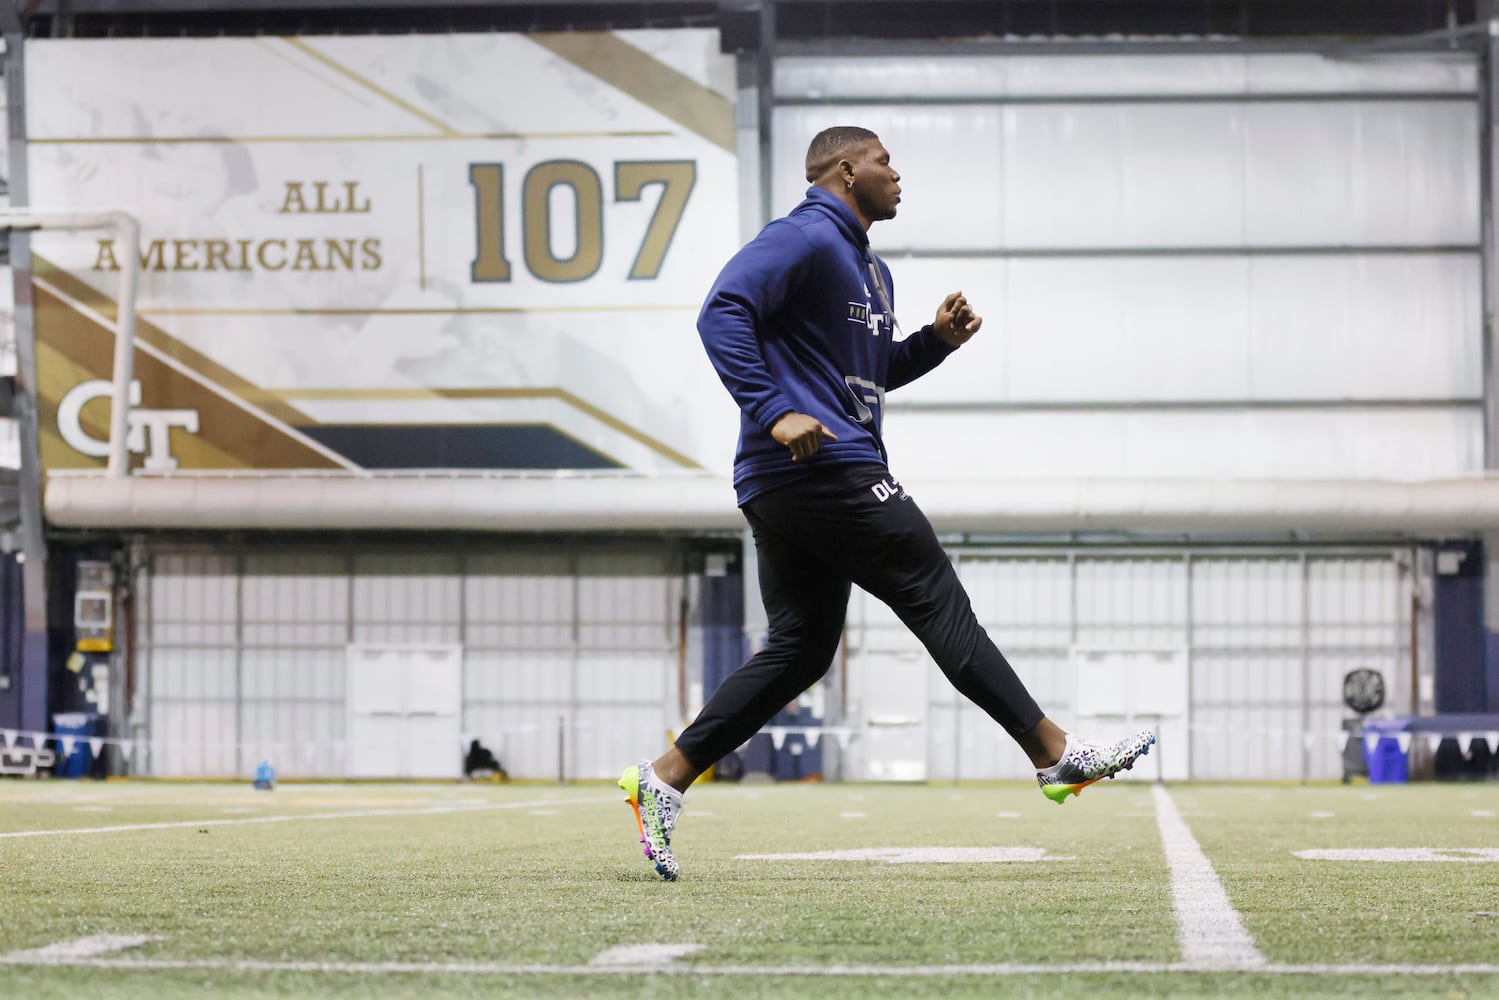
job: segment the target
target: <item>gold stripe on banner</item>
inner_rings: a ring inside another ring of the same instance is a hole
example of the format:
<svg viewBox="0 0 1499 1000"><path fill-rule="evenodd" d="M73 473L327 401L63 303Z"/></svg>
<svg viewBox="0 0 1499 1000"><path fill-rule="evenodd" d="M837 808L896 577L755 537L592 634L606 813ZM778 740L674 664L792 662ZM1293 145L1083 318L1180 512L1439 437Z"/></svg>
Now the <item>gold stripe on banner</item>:
<svg viewBox="0 0 1499 1000"><path fill-rule="evenodd" d="M229 391L247 400L256 387L236 373L180 341L160 327L145 320L142 312L137 313L136 337L138 341L153 347ZM34 273L68 296L78 301L111 322L118 322L117 302L69 272L62 269L43 257L34 255ZM303 425L317 423L308 416L286 403L273 401L264 408L269 415L289 425ZM110 370L106 369L100 378L110 378Z"/></svg>
<svg viewBox="0 0 1499 1000"><path fill-rule="evenodd" d="M39 398L44 405L40 408L41 452L47 469L103 468L106 460L81 454L63 440L57 422L58 405L68 390L85 381L96 379L109 380L112 373L94 369L103 359L94 354L84 363L39 338L36 348L39 377ZM202 436L178 432L171 436L172 453L183 467L198 469L235 469L249 467L243 458L213 444ZM95 397L81 409L78 422L81 430L96 441L108 441L110 425L110 401L108 397ZM81 354L91 353L87 347L80 350L75 338L68 337L69 348Z"/></svg>
<svg viewBox="0 0 1499 1000"><path fill-rule="evenodd" d="M468 140L497 141L525 141L634 138L659 138L673 136L673 132L661 130L621 130L520 133L457 133L386 134L272 135L234 136L212 135L174 136L93 136L28 138L27 145L178 145L201 144L313 143L330 142L336 143L453 141Z"/></svg>
<svg viewBox="0 0 1499 1000"><path fill-rule="evenodd" d="M344 86L340 81L316 70L303 59L296 58L281 43L281 37L255 36L253 40L255 45L272 57L291 67L299 73L365 107L372 106L366 94L360 93L355 89Z"/></svg>
<svg viewBox="0 0 1499 1000"><path fill-rule="evenodd" d="M68 390L81 383L102 377L91 365L80 363L60 350L53 348L46 338L52 334L39 304L35 349L36 355L39 446L43 467L48 469L69 468L103 468L106 460L81 454L65 443L59 432L57 420L58 405ZM109 399L103 398L91 401L80 410L79 427L92 438L102 441L108 439L109 413Z"/></svg>
<svg viewBox="0 0 1499 1000"><path fill-rule="evenodd" d="M150 386L151 402L157 407L196 410L201 425L198 434L173 433L172 452L188 468L358 468L346 459L306 438L292 426L277 426L265 408L253 413L238 395L221 386L215 387L199 372L158 348L136 351L134 369L143 386ZM115 335L110 325L113 303L94 292L90 299L77 299L41 275L39 261L35 289L42 428L50 433L43 437L45 467L89 467L98 463L74 452L58 435L56 416L63 394L80 380L112 378ZM80 423L97 440L107 439L107 416L96 402L93 413L82 413ZM66 285L71 276L53 269ZM91 302L100 302L105 308L95 309Z"/></svg>
<svg viewBox="0 0 1499 1000"><path fill-rule="evenodd" d="M565 33L533 33L526 36L531 41L731 153L737 151L733 104L720 94L608 32L569 32Z"/></svg>
<svg viewBox="0 0 1499 1000"><path fill-rule="evenodd" d="M701 471L704 467L691 458L567 390L557 387L493 388L412 388L315 388L259 389L247 398L253 401L318 400L371 400L394 401L443 399L458 400L508 399L552 399L562 402L684 468ZM559 428L551 428L570 437Z"/></svg>
<svg viewBox="0 0 1499 1000"><path fill-rule="evenodd" d="M700 304L684 304L630 305L498 307L388 308L352 306L346 307L237 308L193 307L165 307L142 310L140 315L211 316L319 316L400 315L485 315L543 313L606 313L699 310Z"/></svg>
<svg viewBox="0 0 1499 1000"><path fill-rule="evenodd" d="M698 462L576 395L557 387L493 389L265 389L253 384L137 315L137 339L291 428L317 426L320 422L291 404L294 399L502 399L555 398L686 469L702 470ZM54 434L56 407L63 393L81 381L96 378L109 380L112 370L112 334L61 300L47 295L49 306L67 311L38 324L39 354L62 334L73 347L46 353L46 363L39 366ZM112 324L117 321L117 302L45 258L33 256L36 277ZM207 309L151 310L153 314L198 315L316 315L489 313L529 311L513 309L444 309L376 310L354 308L318 310ZM246 467L330 467L328 460L288 465L283 455L270 464L237 455L235 447L227 445L202 456L203 468ZM195 392L191 406L180 399L181 389L172 389L171 404L216 413L229 403L211 392L203 402ZM73 458L64 462L52 461L61 453L52 451L47 467L90 467L101 463L66 450ZM86 353L80 353L84 328L108 334L107 344L101 341ZM107 422L84 421L85 428L101 439L107 437ZM264 433L250 436L259 439L278 430L266 424ZM185 459L202 443L177 453ZM694 306L645 307L665 309L698 308ZM598 312L608 307L574 307ZM46 288L39 286L38 295L46 295Z"/></svg>
<svg viewBox="0 0 1499 1000"><path fill-rule="evenodd" d="M385 89L298 37L286 36L283 41L381 98L390 104L423 121L447 135L455 136L461 133L448 124Z"/></svg>

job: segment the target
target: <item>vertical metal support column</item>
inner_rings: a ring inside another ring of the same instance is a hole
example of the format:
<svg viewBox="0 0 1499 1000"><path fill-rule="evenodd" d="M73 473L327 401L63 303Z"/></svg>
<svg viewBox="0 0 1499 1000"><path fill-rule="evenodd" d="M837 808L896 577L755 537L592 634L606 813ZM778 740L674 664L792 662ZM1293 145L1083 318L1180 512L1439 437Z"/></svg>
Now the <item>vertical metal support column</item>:
<svg viewBox="0 0 1499 1000"><path fill-rule="evenodd" d="M739 192L739 227L741 242L748 243L770 219L770 122L773 92L773 56L766 44L774 39L774 14L770 0L756 5L758 32L755 49L740 48L736 57L736 128ZM746 527L741 536L744 609L741 625L750 652L758 651L768 630L768 620L760 598L757 557L751 532Z"/></svg>
<svg viewBox="0 0 1499 1000"><path fill-rule="evenodd" d="M1300 721L1302 749L1301 758L1301 780L1304 784L1310 778L1310 749L1306 741L1306 735L1311 731L1310 708L1313 695L1311 672L1311 575L1307 552L1303 550L1299 553L1300 615L1300 654L1298 667L1301 681Z"/></svg>
<svg viewBox="0 0 1499 1000"><path fill-rule="evenodd" d="M1486 0L1480 6L1480 15L1487 18L1488 30L1480 61L1479 87L1481 250L1483 398L1484 402L1484 467L1490 475L1499 467L1499 352L1496 348L1495 298L1498 285L1496 244L1499 240L1499 213L1496 209L1496 192L1499 188L1499 91L1499 0ZM1485 566L1484 585L1484 638L1488 710L1499 710L1499 591L1499 533L1490 533L1483 538Z"/></svg>
<svg viewBox="0 0 1499 1000"><path fill-rule="evenodd" d="M245 668L244 652L246 637L245 593L246 555L244 547L238 547L234 555L235 588L234 593L235 614L234 627L234 717L235 721L233 766L235 775L254 774L256 763L253 753L246 755Z"/></svg>
<svg viewBox="0 0 1499 1000"><path fill-rule="evenodd" d="M131 738L135 740L131 773L137 775L152 775L156 766L155 755L152 751L154 733L152 726L156 655L156 635L154 625L156 614L156 575L157 553L148 549L145 555L139 578L144 584L139 590L146 595L142 622L145 638L143 645L147 652L145 667L139 677L131 708Z"/></svg>
<svg viewBox="0 0 1499 1000"><path fill-rule="evenodd" d="M753 238L766 221L762 213L760 137L759 87L756 52L739 52L736 57L736 141L740 243L746 243Z"/></svg>
<svg viewBox="0 0 1499 1000"><path fill-rule="evenodd" d="M1186 702L1187 710L1183 752L1186 759L1185 778L1189 781L1193 779L1193 728L1195 684L1194 680L1195 668L1194 646L1196 603L1194 598L1195 566L1192 552L1183 554L1185 585L1185 618L1184 643L1187 659L1187 683ZM1158 754L1157 768L1164 768L1164 758Z"/></svg>
<svg viewBox="0 0 1499 1000"><path fill-rule="evenodd" d="M468 655L469 635L469 617L467 601L469 589L469 564L468 551L461 548L457 555L457 569L459 590L458 601L458 643L462 650L462 665L460 671L460 733L468 733L472 714L469 699L471 685L469 678L470 665L472 658ZM465 753L467 744L461 744Z"/></svg>
<svg viewBox="0 0 1499 1000"><path fill-rule="evenodd" d="M772 187L773 165L773 147L772 134L775 97L776 6L772 0L765 0L760 6L760 35L756 58L758 82L759 170L760 174L760 213L762 225L773 217Z"/></svg>
<svg viewBox="0 0 1499 1000"><path fill-rule="evenodd" d="M19 682L0 698L0 721L24 730L46 731L48 655L47 622L47 548L43 530L42 485L38 434L35 323L30 238L26 232L11 233L10 248L15 305L14 314L17 355L15 410L19 424L20 468L19 475L25 623ZM26 138L24 37L19 21L7 17L4 60L8 141L9 195L12 207L25 206L29 200Z"/></svg>

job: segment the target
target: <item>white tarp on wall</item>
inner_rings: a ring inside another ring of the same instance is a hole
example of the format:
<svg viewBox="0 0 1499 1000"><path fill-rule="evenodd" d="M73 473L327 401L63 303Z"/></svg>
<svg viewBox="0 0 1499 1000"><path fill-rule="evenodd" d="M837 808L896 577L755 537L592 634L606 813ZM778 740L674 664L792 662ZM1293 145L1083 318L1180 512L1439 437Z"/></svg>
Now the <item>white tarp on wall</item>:
<svg viewBox="0 0 1499 1000"><path fill-rule="evenodd" d="M900 218L875 226L870 239L895 273L897 309L909 329L927 321L942 294L961 287L987 320L956 362L889 397L887 434L893 468L913 483L947 477L1130 477L1428 479L1470 475L1483 469L1482 305L1477 82L1473 59L1461 55L1353 62L1311 54L1253 55L985 56L969 54L786 57L777 62L773 204L781 212L802 195L801 156L812 133L834 120L879 131L904 179Z"/></svg>

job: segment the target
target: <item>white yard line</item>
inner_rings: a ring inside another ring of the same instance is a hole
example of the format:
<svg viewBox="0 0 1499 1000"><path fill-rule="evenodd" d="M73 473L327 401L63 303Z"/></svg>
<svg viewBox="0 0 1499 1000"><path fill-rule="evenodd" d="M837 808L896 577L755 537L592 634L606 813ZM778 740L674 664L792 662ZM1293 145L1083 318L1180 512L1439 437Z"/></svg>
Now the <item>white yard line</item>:
<svg viewBox="0 0 1499 1000"><path fill-rule="evenodd" d="M1072 964L1001 964L894 966L859 965L843 966L779 966L683 964L672 961L648 965L559 965L551 964L270 961L217 959L190 960L40 959L32 953L19 952L0 956L0 965L89 967L123 970L202 970L236 972L301 972L362 975L409 974L583 976L598 975L681 974L703 976L849 977L937 978L963 976L989 977L1113 973L1152 974L1183 974L1225 971L1192 963L1102 962ZM1471 963L1450 965L1272 964L1237 971L1253 974L1328 976L1386 976L1499 975L1499 963Z"/></svg>
<svg viewBox="0 0 1499 1000"><path fill-rule="evenodd" d="M1160 834L1163 842L1170 878L1173 911L1178 923L1178 938L1184 962L1194 968L1218 970L1253 969L1266 967L1268 963L1247 931L1239 914L1232 905L1215 871L1163 786L1155 785L1152 789Z"/></svg>
<svg viewBox="0 0 1499 1000"><path fill-rule="evenodd" d="M39 948L14 952L0 957L0 961L5 961L11 964L66 964L140 946L163 938L147 935L119 935L99 934L63 942L59 942Z"/></svg>
<svg viewBox="0 0 1499 1000"><path fill-rule="evenodd" d="M594 967L610 966L614 967L655 968L672 962L676 959L701 951L704 945L687 943L675 944L643 943L609 948L597 955L589 964Z"/></svg>
<svg viewBox="0 0 1499 1000"><path fill-rule="evenodd" d="M20 831L0 833L0 839L35 837L116 833L133 831L293 822L315 820L329 820L400 816L415 816L573 805L596 804L619 801L618 797L569 800L546 799L507 803L450 805L411 809L388 809L221 819L210 819L47 830Z"/></svg>

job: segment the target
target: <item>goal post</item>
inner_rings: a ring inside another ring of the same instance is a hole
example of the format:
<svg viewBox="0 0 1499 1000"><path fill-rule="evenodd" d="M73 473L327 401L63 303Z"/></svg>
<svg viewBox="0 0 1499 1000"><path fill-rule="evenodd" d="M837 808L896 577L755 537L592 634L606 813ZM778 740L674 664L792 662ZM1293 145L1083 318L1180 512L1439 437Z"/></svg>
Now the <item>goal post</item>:
<svg viewBox="0 0 1499 1000"><path fill-rule="evenodd" d="M128 473L127 435L129 416L129 388L133 375L133 354L136 324L136 301L139 277L139 224L134 217L124 212L84 213L66 213L25 210L0 210L0 230L10 232L111 230L125 250L125 257L120 266L121 273L112 378L113 388L107 474L111 477L125 477Z"/></svg>

